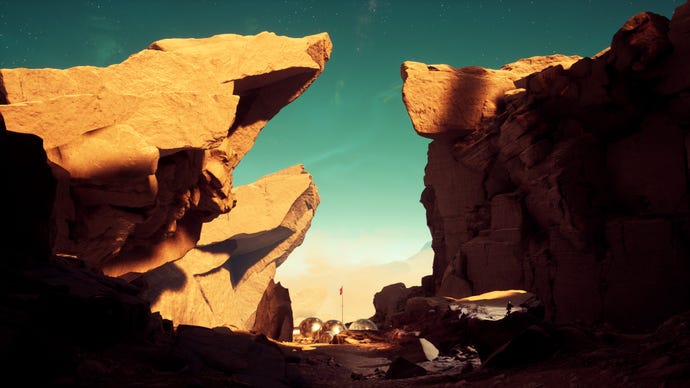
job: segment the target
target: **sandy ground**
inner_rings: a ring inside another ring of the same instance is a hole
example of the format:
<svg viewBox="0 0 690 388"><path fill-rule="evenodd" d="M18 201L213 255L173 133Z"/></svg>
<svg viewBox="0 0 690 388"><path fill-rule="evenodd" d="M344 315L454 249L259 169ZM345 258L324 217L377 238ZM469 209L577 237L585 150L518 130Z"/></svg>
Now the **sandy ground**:
<svg viewBox="0 0 690 388"><path fill-rule="evenodd" d="M371 382L381 380L390 363L390 345L384 344L343 344L339 345L323 344L318 344L311 346L300 346L296 344L290 344L285 347L286 353L295 357L289 357L291 370L291 376L297 376L298 385L305 387L344 387L369 386Z"/></svg>

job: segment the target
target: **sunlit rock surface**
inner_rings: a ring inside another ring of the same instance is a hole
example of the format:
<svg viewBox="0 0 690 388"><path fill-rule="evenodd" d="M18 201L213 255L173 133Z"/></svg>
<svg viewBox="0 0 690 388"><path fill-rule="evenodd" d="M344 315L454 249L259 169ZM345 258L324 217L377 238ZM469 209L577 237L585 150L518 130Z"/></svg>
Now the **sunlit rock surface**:
<svg viewBox="0 0 690 388"><path fill-rule="evenodd" d="M690 4L678 6L671 20L652 13L642 13L631 18L612 38L611 47L591 58L555 56L527 58L495 70L472 67L461 68L405 62L402 66L403 98L413 124L419 135L431 138L422 197L435 251L433 274L435 295L461 297L499 289L524 289L535 293L546 305L547 317L554 322L607 322L626 329L647 329L690 306L690 225L688 197L690 108L688 96L690 59Z"/></svg>
<svg viewBox="0 0 690 388"><path fill-rule="evenodd" d="M419 135L430 138L448 137L453 138L470 134L486 119L493 117L505 92L515 89L514 81L542 68L561 63L568 66L578 58L559 55L546 57L536 57L522 60L498 70L486 69L475 66L456 68L446 65L427 65L422 63L407 61L402 64L401 75L404 81L403 88L403 98L415 129Z"/></svg>
<svg viewBox="0 0 690 388"><path fill-rule="evenodd" d="M330 37L325 33L298 38L285 37L266 32L253 36L226 34L200 39L166 39L152 43L148 48L131 56L121 63L106 67L80 66L67 69L0 69L0 109L9 131L37 135L42 141L58 185L53 217L57 232L52 252L79 257L89 267L113 276L129 272L143 272L183 257L199 239L202 224L230 211L233 207L232 170L251 147L261 129L279 110L299 96L320 74L331 53Z"/></svg>
<svg viewBox="0 0 690 388"><path fill-rule="evenodd" d="M238 205L229 213L203 224L198 244L182 258L145 273L142 278L147 286L143 296L151 302L151 308L177 324L199 325L209 327L224 326L246 330L253 329L257 307L266 289L273 280L276 269L303 240L319 203L319 197L311 176L301 166L297 165L264 177L251 184L238 187L232 191ZM293 324L289 322L290 332Z"/></svg>

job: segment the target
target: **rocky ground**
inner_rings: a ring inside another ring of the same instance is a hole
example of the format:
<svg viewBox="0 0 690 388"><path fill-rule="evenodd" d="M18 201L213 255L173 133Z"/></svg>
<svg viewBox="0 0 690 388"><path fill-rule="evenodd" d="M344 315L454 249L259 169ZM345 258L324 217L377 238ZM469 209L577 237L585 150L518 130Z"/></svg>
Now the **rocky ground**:
<svg viewBox="0 0 690 388"><path fill-rule="evenodd" d="M526 387L690 387L690 312L675 317L662 325L654 333L634 335L619 334L609 330L568 327L559 328L570 336L570 343L558 350L546 360L498 367L458 368L458 363L446 362L447 369L435 368L433 362L417 362L412 364L425 365L426 375L406 378L391 378L386 376L392 361L401 355L412 359L422 351L413 341L390 343L381 335L382 342L374 340L361 343L337 344L322 344L311 346L284 343L282 347L290 357L289 365L296 384L303 387L408 387L431 386Z"/></svg>
<svg viewBox="0 0 690 388"><path fill-rule="evenodd" d="M136 297L137 288L125 282L100 276L82 269L55 264L24 271L0 271L0 373L5 381L21 382L20 386L63 387L396 387L430 386L591 387L682 387L690 386L690 312L674 316L647 334L624 334L602 327L552 326L527 320L528 314L514 313L495 321L474 320L452 309L415 320L401 328L372 331L350 331L335 338L336 345L277 341L258 334L188 325L173 327L172 323L149 311L146 303ZM438 357L430 362L419 340L423 337L438 346ZM513 336L499 346L485 339L500 338L508 334ZM463 343L462 337L470 338L475 344ZM511 335L526 324L527 328Z"/></svg>

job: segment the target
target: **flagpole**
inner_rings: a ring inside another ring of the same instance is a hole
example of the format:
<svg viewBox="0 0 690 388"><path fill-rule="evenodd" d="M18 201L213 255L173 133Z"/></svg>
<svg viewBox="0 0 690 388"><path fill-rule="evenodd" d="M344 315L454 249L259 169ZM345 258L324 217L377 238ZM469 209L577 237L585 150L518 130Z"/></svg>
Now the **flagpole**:
<svg viewBox="0 0 690 388"><path fill-rule="evenodd" d="M341 321L344 325L344 312L343 314L344 308L344 300L343 289L342 285L340 289L341 301Z"/></svg>

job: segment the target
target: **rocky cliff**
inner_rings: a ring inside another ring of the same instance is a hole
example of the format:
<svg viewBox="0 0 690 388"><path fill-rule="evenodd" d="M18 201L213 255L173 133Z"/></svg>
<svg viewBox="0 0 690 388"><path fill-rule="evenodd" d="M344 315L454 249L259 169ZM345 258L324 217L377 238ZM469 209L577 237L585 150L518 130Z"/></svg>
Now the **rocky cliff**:
<svg viewBox="0 0 690 388"><path fill-rule="evenodd" d="M29 241L26 245L39 247L33 252L23 247L9 259L20 263L3 263L9 267L22 266L29 256L42 261L50 254L78 262L91 271L146 285L144 296L170 320L212 327L223 325L250 330L253 326L256 309L277 268L302 241L320 200L310 175L300 166L289 168L245 187L232 187L232 171L251 147L266 122L297 97L321 74L333 48L327 33L295 39L264 32L252 37L228 34L199 39L162 39L120 63L103 68L82 66L65 69L0 69L0 111L8 132L3 131L3 146L12 149L23 141L45 149L43 160L51 171L32 179L21 172L28 155L19 155L3 164L24 186L16 186L15 203L27 204L20 191L46 188L55 194L32 205L48 209L50 218L40 220L42 230L48 231L49 241ZM15 219L32 218L30 209L16 212ZM28 228L35 228L36 222L26 222Z"/></svg>
<svg viewBox="0 0 690 388"><path fill-rule="evenodd" d="M235 329L249 330L254 328L257 309L267 287L272 286L277 267L286 260L289 253L302 243L319 201L318 193L310 175L300 166L295 166L264 177L253 184L238 187L232 191L238 203L231 212L202 225L201 236L196 247L187 252L182 258L145 273L140 277L146 285L143 297L151 302L151 308L176 323L209 327L225 326ZM292 335L292 321L288 334ZM259 314L272 313L268 311Z"/></svg>
<svg viewBox="0 0 690 388"><path fill-rule="evenodd" d="M529 58L508 64L497 70L406 62L402 64L403 99L417 134L431 139L421 201L425 207L434 247L433 286L436 295L460 297L498 289L525 289L536 293L546 304L548 317L555 322L607 322L627 329L647 329L674 313L690 308L690 217L689 209L690 91L690 3L678 7L671 19L649 12L635 15L614 35L610 47L595 56L585 58L556 55Z"/></svg>

